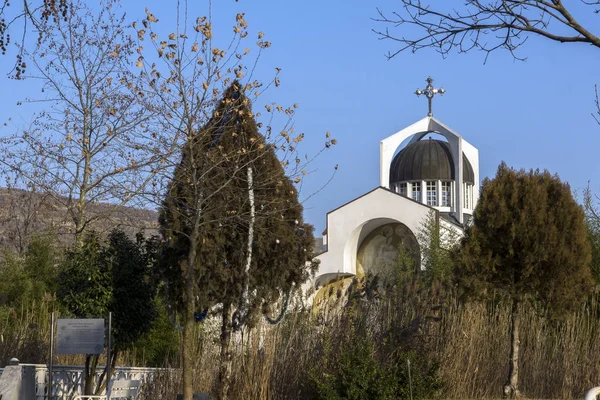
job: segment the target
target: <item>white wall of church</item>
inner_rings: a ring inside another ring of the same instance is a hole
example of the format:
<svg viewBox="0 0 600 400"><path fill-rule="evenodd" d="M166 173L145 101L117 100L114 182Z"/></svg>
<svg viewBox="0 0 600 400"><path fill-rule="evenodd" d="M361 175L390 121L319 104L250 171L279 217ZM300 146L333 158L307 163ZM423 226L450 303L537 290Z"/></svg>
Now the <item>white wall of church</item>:
<svg viewBox="0 0 600 400"><path fill-rule="evenodd" d="M356 274L356 258L361 239L378 227L391 222L399 222L405 224L416 236L422 224L430 212L431 208L418 203L383 188L378 188L369 193L327 214L327 251L317 256L321 263L317 276L332 273L345 273Z"/></svg>

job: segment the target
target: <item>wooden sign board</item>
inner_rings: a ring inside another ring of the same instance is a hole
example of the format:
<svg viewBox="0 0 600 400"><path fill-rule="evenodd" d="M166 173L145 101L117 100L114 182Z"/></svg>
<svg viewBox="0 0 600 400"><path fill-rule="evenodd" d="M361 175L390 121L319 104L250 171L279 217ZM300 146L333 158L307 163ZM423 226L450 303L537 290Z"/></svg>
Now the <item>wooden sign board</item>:
<svg viewBox="0 0 600 400"><path fill-rule="evenodd" d="M104 351L104 336L105 332L104 319L57 319L57 339L56 354L102 354Z"/></svg>

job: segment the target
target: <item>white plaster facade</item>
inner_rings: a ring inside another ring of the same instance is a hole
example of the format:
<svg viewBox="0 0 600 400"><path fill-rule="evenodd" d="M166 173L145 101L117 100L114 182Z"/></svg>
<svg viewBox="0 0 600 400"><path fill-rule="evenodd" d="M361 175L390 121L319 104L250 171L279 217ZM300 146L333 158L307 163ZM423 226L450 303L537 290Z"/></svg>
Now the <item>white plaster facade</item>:
<svg viewBox="0 0 600 400"><path fill-rule="evenodd" d="M392 223L402 223L416 236L431 211L452 216L453 222L440 218L440 223L447 228L462 234L461 226L467 222L467 217L472 214L478 199L479 187L479 159L478 150L460 135L433 117L429 116L380 141L380 186L365 194L341 206L327 214L327 227L323 239L323 251L315 257L321 262L313 286L319 286L334 276L356 275L357 271L357 256L359 247L367 235L381 226ZM447 140L451 150L455 174L454 188L463 188L463 153L473 168L474 180L471 204L465 209L464 190L453 190L453 200L450 207L428 206L424 198L419 202L395 192L390 186L390 170L392 161L402 143L409 139L407 146L422 139L429 133L438 133Z"/></svg>

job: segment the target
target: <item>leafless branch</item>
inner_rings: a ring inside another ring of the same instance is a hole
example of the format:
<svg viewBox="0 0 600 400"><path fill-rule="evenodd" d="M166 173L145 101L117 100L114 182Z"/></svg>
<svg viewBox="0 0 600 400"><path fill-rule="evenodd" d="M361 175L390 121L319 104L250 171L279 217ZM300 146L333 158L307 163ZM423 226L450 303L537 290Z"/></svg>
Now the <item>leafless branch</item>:
<svg viewBox="0 0 600 400"><path fill-rule="evenodd" d="M387 57L392 58L402 52L409 50L413 52L426 48L433 48L445 57L452 51L463 53L476 49L484 52L486 61L491 52L501 49L508 51L515 59L524 60L515 52L526 42L528 34L538 35L560 43L587 43L600 49L600 38L582 25L562 2L557 0L467 0L463 10L450 9L446 4L434 7L419 0L402 0L402 11L387 13L377 8L378 17L373 20L386 26L384 30L373 30L381 40L391 40L399 44L398 49L388 52ZM595 0L583 3L590 6L600 6L600 1Z"/></svg>
<svg viewBox="0 0 600 400"><path fill-rule="evenodd" d="M596 109L595 113L592 113L593 118L594 118L599 125L600 125L600 99L597 85L595 85L595 103Z"/></svg>

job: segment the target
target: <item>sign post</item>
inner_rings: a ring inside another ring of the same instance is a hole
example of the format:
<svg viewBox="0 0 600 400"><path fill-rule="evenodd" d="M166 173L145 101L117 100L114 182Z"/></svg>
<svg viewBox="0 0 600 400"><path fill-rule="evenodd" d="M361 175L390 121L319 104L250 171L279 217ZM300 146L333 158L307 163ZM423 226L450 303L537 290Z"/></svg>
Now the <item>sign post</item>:
<svg viewBox="0 0 600 400"><path fill-rule="evenodd" d="M111 375L111 365L112 333L112 312L109 312L108 321L108 342L107 355L107 359L106 372L107 370L106 378L107 400L110 400L110 392L108 392Z"/></svg>
<svg viewBox="0 0 600 400"><path fill-rule="evenodd" d="M52 394L53 384L52 379L54 354L103 354L105 341L105 319L55 319L54 313L52 313L51 332L50 359L49 369L48 400L52 400ZM108 341L106 373L107 390L110 379L111 369L110 361L111 357L112 337L111 333L112 327L112 312L109 312L108 321ZM55 325L56 321L56 348L54 347Z"/></svg>
<svg viewBox="0 0 600 400"><path fill-rule="evenodd" d="M104 331L105 333L104 319L57 319L57 339L56 354L102 354L104 351Z"/></svg>
<svg viewBox="0 0 600 400"><path fill-rule="evenodd" d="M47 387L47 399L52 400L53 384L53 366L54 350L55 318L55 314L53 311L51 314L51 335L50 342L51 340L50 347L50 359L48 373L49 377Z"/></svg>

